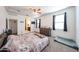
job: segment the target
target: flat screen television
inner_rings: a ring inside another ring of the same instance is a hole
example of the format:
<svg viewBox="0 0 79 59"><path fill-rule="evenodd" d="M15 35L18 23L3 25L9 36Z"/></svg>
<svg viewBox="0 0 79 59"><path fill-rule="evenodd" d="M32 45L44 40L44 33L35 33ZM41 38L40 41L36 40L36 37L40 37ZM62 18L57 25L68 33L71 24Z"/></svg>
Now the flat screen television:
<svg viewBox="0 0 79 59"><path fill-rule="evenodd" d="M31 24L35 24L35 21L32 21Z"/></svg>

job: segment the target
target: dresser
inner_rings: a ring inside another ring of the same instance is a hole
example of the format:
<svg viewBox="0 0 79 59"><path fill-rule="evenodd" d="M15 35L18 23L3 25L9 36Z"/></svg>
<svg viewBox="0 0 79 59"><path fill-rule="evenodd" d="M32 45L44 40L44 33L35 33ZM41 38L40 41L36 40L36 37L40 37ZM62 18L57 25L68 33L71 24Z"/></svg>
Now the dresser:
<svg viewBox="0 0 79 59"><path fill-rule="evenodd" d="M51 29L49 28L40 28L40 34L46 35L47 36L51 36Z"/></svg>

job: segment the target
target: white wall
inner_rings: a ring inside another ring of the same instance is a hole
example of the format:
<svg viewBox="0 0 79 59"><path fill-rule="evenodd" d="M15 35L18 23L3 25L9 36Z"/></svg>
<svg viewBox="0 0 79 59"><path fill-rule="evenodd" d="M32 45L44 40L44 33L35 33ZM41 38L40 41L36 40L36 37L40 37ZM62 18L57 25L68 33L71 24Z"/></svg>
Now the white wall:
<svg viewBox="0 0 79 59"><path fill-rule="evenodd" d="M36 24L31 24L31 32L34 32L36 30L35 25ZM35 20L34 18L30 18L32 23L32 21L36 21Z"/></svg>
<svg viewBox="0 0 79 59"><path fill-rule="evenodd" d="M52 21L53 23L52 19L52 15L50 14L48 15L44 15L46 16L41 17L41 27L47 27L48 29L48 27L52 28Z"/></svg>
<svg viewBox="0 0 79 59"><path fill-rule="evenodd" d="M7 15L8 19L13 19L17 20L18 18L18 16L16 15L8 15L8 17Z"/></svg>
<svg viewBox="0 0 79 59"><path fill-rule="evenodd" d="M67 12L67 25L68 31L66 32L59 30L54 31L52 32L54 36L55 35L68 38L75 40L76 38L76 24L75 26L76 22L76 11L75 7L72 7L65 9L57 12L53 14L59 14L65 12Z"/></svg>
<svg viewBox="0 0 79 59"><path fill-rule="evenodd" d="M21 34L25 33L25 16L21 15L8 15L8 20L17 20L17 26L16 24L17 28L17 34ZM8 23L9 25L9 22ZM24 23L21 23L22 22ZM8 26L8 28L9 28L9 27Z"/></svg>
<svg viewBox="0 0 79 59"><path fill-rule="evenodd" d="M20 34L28 32L26 30L25 32L25 19L27 19L27 16L19 15L8 15L8 20L12 20L13 19L17 20L17 34ZM35 31L35 25L33 24L29 25L31 26L31 32ZM29 16L29 20L31 21L35 21L34 18L30 18ZM23 21L24 23L20 23L20 21ZM9 25L9 22L8 23ZM9 27L8 26L8 28L9 28Z"/></svg>
<svg viewBox="0 0 79 59"><path fill-rule="evenodd" d="M3 29L4 31L6 27L6 23L7 13L4 7L2 6L0 6L0 34L3 33Z"/></svg>
<svg viewBox="0 0 79 59"><path fill-rule="evenodd" d="M77 5L76 10L76 41L78 45L79 48L79 7Z"/></svg>
<svg viewBox="0 0 79 59"><path fill-rule="evenodd" d="M54 12L50 14L44 15L41 17L40 16L41 20L42 24L41 22L42 25L40 26L45 27L52 27L53 22L52 24L53 20L52 22L53 19L53 15L57 15L62 13L67 12L67 24L68 30L69 31L65 32L62 30L57 30L53 31L53 29L51 33L52 33L52 36L59 36L72 39L75 40L76 38L76 24L75 26L76 18L76 13L75 15L76 10L75 7L68 7L68 8L61 10L60 10L56 12Z"/></svg>

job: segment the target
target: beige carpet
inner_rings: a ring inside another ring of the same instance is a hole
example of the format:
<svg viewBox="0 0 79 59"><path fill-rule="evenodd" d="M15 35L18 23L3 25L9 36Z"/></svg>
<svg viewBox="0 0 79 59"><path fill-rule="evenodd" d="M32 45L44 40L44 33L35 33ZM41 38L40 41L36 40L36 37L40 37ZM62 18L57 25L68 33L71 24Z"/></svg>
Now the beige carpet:
<svg viewBox="0 0 79 59"><path fill-rule="evenodd" d="M60 43L54 41L52 37L49 37L50 43L43 51L44 52L76 52L78 51L74 49L64 45Z"/></svg>

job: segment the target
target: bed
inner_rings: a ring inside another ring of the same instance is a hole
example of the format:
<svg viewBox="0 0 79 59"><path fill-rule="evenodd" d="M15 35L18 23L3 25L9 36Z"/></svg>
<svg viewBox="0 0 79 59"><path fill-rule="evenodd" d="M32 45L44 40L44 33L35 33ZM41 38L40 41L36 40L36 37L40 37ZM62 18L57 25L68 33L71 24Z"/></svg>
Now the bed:
<svg viewBox="0 0 79 59"><path fill-rule="evenodd" d="M5 45L0 49L6 49L10 51L11 52L39 52L43 50L49 43L49 40L47 36L42 35L38 33L34 33L30 32L31 33L27 33L19 35L12 35L8 36L7 42L8 41L6 44L7 45Z"/></svg>

